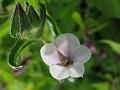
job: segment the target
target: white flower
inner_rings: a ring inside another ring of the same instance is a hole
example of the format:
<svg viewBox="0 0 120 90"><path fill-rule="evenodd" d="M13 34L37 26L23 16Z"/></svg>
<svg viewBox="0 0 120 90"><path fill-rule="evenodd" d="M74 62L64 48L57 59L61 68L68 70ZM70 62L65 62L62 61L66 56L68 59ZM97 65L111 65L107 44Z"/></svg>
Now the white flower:
<svg viewBox="0 0 120 90"><path fill-rule="evenodd" d="M88 48L83 45L80 45L80 43L77 37L76 38L73 34L67 33L68 34L63 34L57 37L53 43L49 43L44 45L41 49L40 51L41 55L42 58L44 62L48 65L49 65L50 72L53 77L58 80L61 80L69 77L73 77L75 78L79 77L83 77L84 71L84 63L88 61L89 60L91 56L91 52Z"/></svg>

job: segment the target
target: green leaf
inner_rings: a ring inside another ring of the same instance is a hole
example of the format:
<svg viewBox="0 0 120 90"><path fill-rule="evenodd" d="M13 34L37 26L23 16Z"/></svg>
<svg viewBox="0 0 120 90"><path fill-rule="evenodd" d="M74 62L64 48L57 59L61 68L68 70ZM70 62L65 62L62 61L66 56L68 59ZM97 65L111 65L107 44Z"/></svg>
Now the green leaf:
<svg viewBox="0 0 120 90"><path fill-rule="evenodd" d="M81 29L84 29L84 25L81 15L77 12L73 12L73 15L72 16L74 20L77 24L79 24Z"/></svg>
<svg viewBox="0 0 120 90"><path fill-rule="evenodd" d="M39 11L40 15L39 17L38 15L34 8L30 5L29 4L29 9L27 14L30 21L32 27L29 32L24 32L23 34L23 38L26 39L35 40L40 38L43 30L46 19L46 10L44 4L40 3L39 4L40 13Z"/></svg>
<svg viewBox="0 0 120 90"><path fill-rule="evenodd" d="M48 16L47 17L47 22L51 31L53 38L53 42L55 38L58 34L57 29L51 18Z"/></svg>
<svg viewBox="0 0 120 90"><path fill-rule="evenodd" d="M25 5L25 10L27 14L29 9L29 4L26 0Z"/></svg>
<svg viewBox="0 0 120 90"><path fill-rule="evenodd" d="M43 3L39 2L39 7L40 15L41 19L45 20L46 18L46 9Z"/></svg>
<svg viewBox="0 0 120 90"><path fill-rule="evenodd" d="M108 22L104 22L106 23L101 24L92 30L90 33L91 34L98 32L105 29L102 29L109 25L109 23Z"/></svg>
<svg viewBox="0 0 120 90"><path fill-rule="evenodd" d="M87 0L86 0L90 7L93 6L91 7L95 7L100 11L101 11L103 15L110 17L113 17L120 18L120 0L89 0L91 1Z"/></svg>
<svg viewBox="0 0 120 90"><path fill-rule="evenodd" d="M34 8L30 5L29 8L28 13L28 17L32 26L35 27L39 27L41 21L39 17Z"/></svg>
<svg viewBox="0 0 120 90"><path fill-rule="evenodd" d="M46 9L44 5L45 4L43 4L40 2L38 3L39 7L40 15L41 23L39 28L40 28L37 34L37 35L39 38L41 34L44 27L44 26L46 19Z"/></svg>
<svg viewBox="0 0 120 90"><path fill-rule="evenodd" d="M14 69L18 69L22 67L22 66L17 64L17 60L19 56L21 51L28 45L33 41L20 40L18 40L15 45L13 49L11 51L9 57L9 61L8 62L11 68L12 67Z"/></svg>
<svg viewBox="0 0 120 90"><path fill-rule="evenodd" d="M90 85L95 88L97 90L109 90L109 86L110 87L108 83L106 82L101 82L97 83L94 83Z"/></svg>
<svg viewBox="0 0 120 90"><path fill-rule="evenodd" d="M117 53L120 54L120 43L115 42L110 40L102 40L99 42L107 44Z"/></svg>
<svg viewBox="0 0 120 90"><path fill-rule="evenodd" d="M47 15L47 19L46 20L49 26L49 27L51 30L53 37L57 37L56 36L61 34L61 32L57 24L53 18L51 16Z"/></svg>
<svg viewBox="0 0 120 90"><path fill-rule="evenodd" d="M28 31L30 27L30 23L28 18L25 12L21 6L20 3L17 3L16 6L13 16L13 18L11 26L11 34L13 37L18 38L21 36L23 31Z"/></svg>
<svg viewBox="0 0 120 90"><path fill-rule="evenodd" d="M9 33L8 29L9 31L9 20L8 20L1 25L0 26L0 30L1 28L0 33L0 38L2 38L8 34Z"/></svg>

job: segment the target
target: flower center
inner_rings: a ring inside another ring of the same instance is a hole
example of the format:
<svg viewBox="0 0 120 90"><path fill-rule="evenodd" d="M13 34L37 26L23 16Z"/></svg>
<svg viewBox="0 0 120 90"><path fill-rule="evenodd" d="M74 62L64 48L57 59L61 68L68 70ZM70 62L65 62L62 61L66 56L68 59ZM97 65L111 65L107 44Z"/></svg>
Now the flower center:
<svg viewBox="0 0 120 90"><path fill-rule="evenodd" d="M72 65L73 63L73 61L69 59L65 59L63 63L62 62L63 66L68 67Z"/></svg>
<svg viewBox="0 0 120 90"><path fill-rule="evenodd" d="M62 54L59 50L57 50L58 54L59 54L61 59L61 63L60 64L56 64L64 67L68 67L74 64L73 63L73 62L70 57L67 57Z"/></svg>

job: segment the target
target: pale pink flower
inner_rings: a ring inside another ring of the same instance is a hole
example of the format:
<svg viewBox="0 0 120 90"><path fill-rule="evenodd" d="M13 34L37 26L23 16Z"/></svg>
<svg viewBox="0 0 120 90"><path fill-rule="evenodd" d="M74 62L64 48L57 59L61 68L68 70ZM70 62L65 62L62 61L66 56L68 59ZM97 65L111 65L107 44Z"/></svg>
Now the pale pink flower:
<svg viewBox="0 0 120 90"><path fill-rule="evenodd" d="M63 34L57 37L53 43L48 43L43 46L40 51L41 55L42 58L44 62L48 65L49 65L49 69L51 74L55 79L60 80L70 77L78 78L79 77L83 77L84 71L84 63L88 61L89 60L91 56L91 52L88 48L83 45L80 45L79 39L75 36L73 34L67 33L68 34Z"/></svg>

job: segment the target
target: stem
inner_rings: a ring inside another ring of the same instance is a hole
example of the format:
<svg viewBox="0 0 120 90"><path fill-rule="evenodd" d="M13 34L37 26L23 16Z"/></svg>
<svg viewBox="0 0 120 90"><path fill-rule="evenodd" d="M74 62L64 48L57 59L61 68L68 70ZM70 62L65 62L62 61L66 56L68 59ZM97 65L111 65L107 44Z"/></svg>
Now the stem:
<svg viewBox="0 0 120 90"><path fill-rule="evenodd" d="M58 85L58 90L65 90L64 87L65 86L61 83L59 84Z"/></svg>
<svg viewBox="0 0 120 90"><path fill-rule="evenodd" d="M42 43L44 44L48 43L43 39L41 39Z"/></svg>
<svg viewBox="0 0 120 90"><path fill-rule="evenodd" d="M106 22L102 24L93 29L90 33L91 34L98 32L108 25L110 23Z"/></svg>
<svg viewBox="0 0 120 90"><path fill-rule="evenodd" d="M86 27L85 26L82 18L80 13L76 12L74 12L73 16L74 16L76 22L79 26L80 32L81 34L82 32L83 38L86 38L85 31ZM77 21L76 19L77 16Z"/></svg>
<svg viewBox="0 0 120 90"><path fill-rule="evenodd" d="M112 81L112 90L117 90L117 84L119 79L118 78L114 78Z"/></svg>
<svg viewBox="0 0 120 90"><path fill-rule="evenodd" d="M8 12L4 13L0 13L0 17L9 17L10 15L10 13Z"/></svg>

